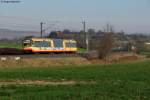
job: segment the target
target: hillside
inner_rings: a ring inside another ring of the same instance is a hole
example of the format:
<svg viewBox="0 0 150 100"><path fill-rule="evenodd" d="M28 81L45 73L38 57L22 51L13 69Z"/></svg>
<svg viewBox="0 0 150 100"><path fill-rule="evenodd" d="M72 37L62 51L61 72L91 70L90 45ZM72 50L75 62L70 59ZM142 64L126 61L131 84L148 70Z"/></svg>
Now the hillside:
<svg viewBox="0 0 150 100"><path fill-rule="evenodd" d="M0 29L0 39L5 38L12 39L18 37L31 36L40 36L40 33L39 32L31 31L21 31L6 29Z"/></svg>

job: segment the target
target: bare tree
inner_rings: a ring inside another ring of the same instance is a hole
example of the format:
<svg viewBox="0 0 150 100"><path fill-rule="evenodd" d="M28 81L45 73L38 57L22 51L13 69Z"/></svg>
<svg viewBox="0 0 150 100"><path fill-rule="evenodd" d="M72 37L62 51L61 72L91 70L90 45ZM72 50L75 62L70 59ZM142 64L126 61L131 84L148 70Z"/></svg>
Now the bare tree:
<svg viewBox="0 0 150 100"><path fill-rule="evenodd" d="M99 41L98 50L99 54L99 58L102 58L100 59L105 58L111 53L113 46L113 34L111 33L106 33L102 36L104 37Z"/></svg>
<svg viewBox="0 0 150 100"><path fill-rule="evenodd" d="M135 40L135 46L136 48L134 52L138 54L142 51L146 50L145 49L144 42L145 41L138 38L136 39Z"/></svg>
<svg viewBox="0 0 150 100"><path fill-rule="evenodd" d="M103 59L104 58L108 57L110 54L112 50L113 46L113 42L114 42L113 38L113 34L114 30L113 32L113 26L109 24L105 25L107 26L106 29L107 31L104 33L102 38L99 42L98 46L99 58Z"/></svg>

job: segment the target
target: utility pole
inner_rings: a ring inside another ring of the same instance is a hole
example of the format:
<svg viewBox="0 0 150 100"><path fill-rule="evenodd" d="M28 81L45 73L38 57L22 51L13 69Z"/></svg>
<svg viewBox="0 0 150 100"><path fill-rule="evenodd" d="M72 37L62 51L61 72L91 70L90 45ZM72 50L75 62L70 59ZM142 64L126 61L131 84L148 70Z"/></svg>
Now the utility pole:
<svg viewBox="0 0 150 100"><path fill-rule="evenodd" d="M41 29L41 39L43 36L43 22L40 23Z"/></svg>
<svg viewBox="0 0 150 100"><path fill-rule="evenodd" d="M109 23L107 23L106 27L106 31L108 34L110 30L110 26Z"/></svg>
<svg viewBox="0 0 150 100"><path fill-rule="evenodd" d="M87 32L86 31L86 22L84 21L82 22L83 26L83 30L85 35L85 40L87 53L89 50L89 37Z"/></svg>

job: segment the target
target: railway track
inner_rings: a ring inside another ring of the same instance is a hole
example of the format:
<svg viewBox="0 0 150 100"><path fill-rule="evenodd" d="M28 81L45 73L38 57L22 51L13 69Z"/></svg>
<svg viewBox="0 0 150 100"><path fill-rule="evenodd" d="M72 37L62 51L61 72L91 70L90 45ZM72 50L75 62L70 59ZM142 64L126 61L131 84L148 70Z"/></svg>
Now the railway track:
<svg viewBox="0 0 150 100"><path fill-rule="evenodd" d="M72 53L74 54L63 53L59 53L55 54L57 53L43 54L25 54L23 50L14 48L0 48L0 58L17 58L15 57L24 58L58 58L73 57L83 57L84 54L82 53L74 53L76 54Z"/></svg>
<svg viewBox="0 0 150 100"><path fill-rule="evenodd" d="M0 55L0 58L4 58L2 57L9 58L13 58L17 57L24 58L59 58L72 57L82 57L82 54L81 53L78 53L74 54L30 54L16 55Z"/></svg>

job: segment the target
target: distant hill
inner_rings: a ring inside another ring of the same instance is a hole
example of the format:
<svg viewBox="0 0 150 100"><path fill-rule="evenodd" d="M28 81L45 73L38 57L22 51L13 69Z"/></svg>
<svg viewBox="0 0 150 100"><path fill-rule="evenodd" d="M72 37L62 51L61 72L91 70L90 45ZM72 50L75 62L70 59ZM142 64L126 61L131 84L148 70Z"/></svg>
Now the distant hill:
<svg viewBox="0 0 150 100"><path fill-rule="evenodd" d="M11 39L15 38L18 37L16 38L27 36L40 36L40 32L30 31L19 31L7 29L0 29L0 39L4 38Z"/></svg>

